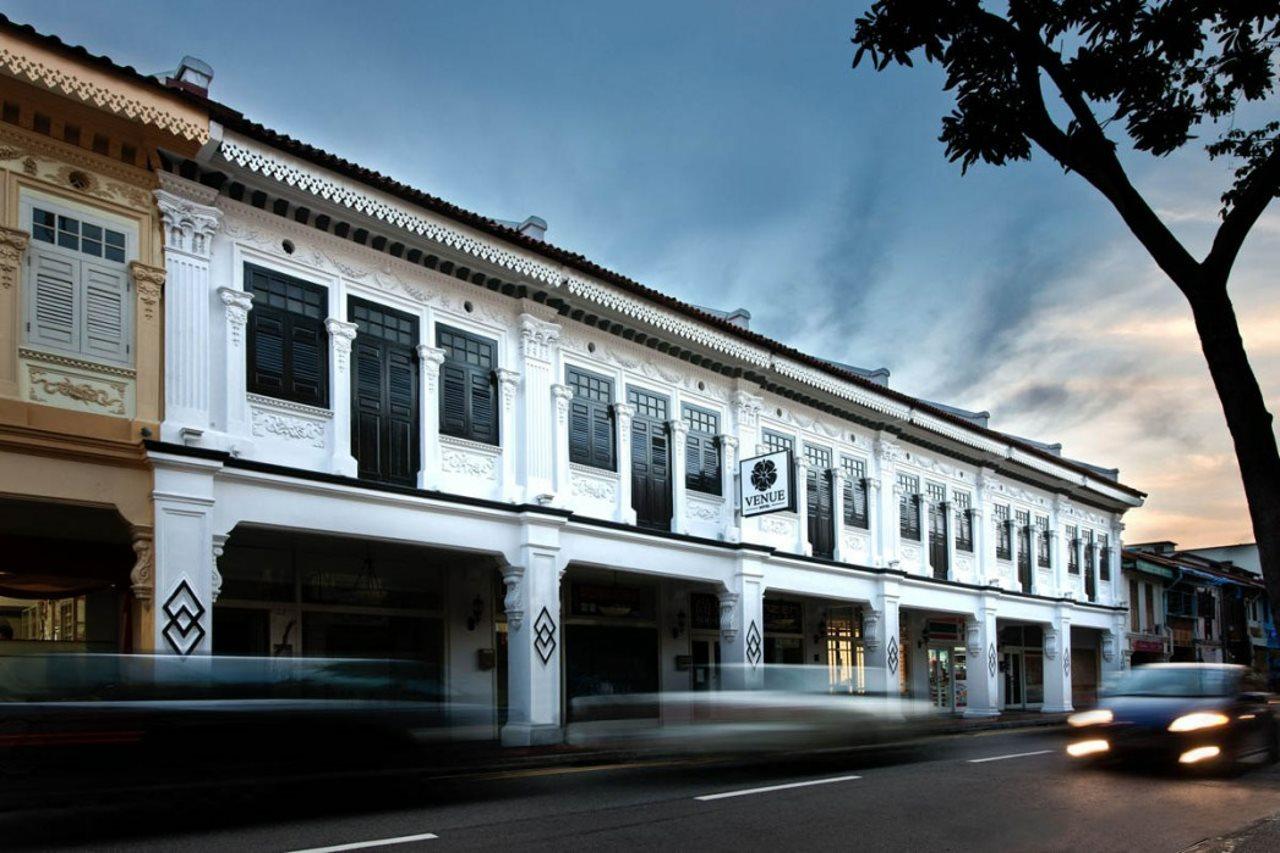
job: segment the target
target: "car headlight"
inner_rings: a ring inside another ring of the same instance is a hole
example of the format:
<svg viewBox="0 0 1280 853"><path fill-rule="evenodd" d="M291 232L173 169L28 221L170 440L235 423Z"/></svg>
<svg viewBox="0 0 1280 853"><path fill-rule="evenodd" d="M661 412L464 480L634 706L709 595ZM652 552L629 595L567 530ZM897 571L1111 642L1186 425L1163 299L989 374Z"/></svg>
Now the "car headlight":
<svg viewBox="0 0 1280 853"><path fill-rule="evenodd" d="M1081 727L1095 725L1107 724L1112 722L1114 717L1113 712L1107 709L1094 709L1073 714L1067 719L1068 724L1073 727Z"/></svg>
<svg viewBox="0 0 1280 853"><path fill-rule="evenodd" d="M1228 724L1230 719L1225 715L1217 712L1195 712L1176 718L1168 727L1169 732L1186 732L1221 726Z"/></svg>

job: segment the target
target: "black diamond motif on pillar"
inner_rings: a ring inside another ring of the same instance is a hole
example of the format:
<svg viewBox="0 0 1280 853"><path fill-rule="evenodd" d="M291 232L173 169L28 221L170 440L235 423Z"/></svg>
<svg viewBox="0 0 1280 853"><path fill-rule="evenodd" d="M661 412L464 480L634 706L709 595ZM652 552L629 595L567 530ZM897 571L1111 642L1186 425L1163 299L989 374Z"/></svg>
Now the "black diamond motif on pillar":
<svg viewBox="0 0 1280 853"><path fill-rule="evenodd" d="M166 641L175 653L181 656L187 656L198 646L207 633L200 622L206 610L187 581L183 579L164 603L162 610L166 617L162 633Z"/></svg>
<svg viewBox="0 0 1280 853"><path fill-rule="evenodd" d="M753 620L749 627L746 638L746 657L748 662L754 667L760 663L762 655L762 649L761 636L756 622Z"/></svg>
<svg viewBox="0 0 1280 853"><path fill-rule="evenodd" d="M994 678L997 672L997 655L994 643L989 644L988 661L988 665L990 676Z"/></svg>
<svg viewBox="0 0 1280 853"><path fill-rule="evenodd" d="M544 665L548 664L556 649L556 624L545 605L534 623L535 648Z"/></svg>
<svg viewBox="0 0 1280 853"><path fill-rule="evenodd" d="M1068 676L1070 675L1071 659L1071 654L1070 649L1065 649L1062 651L1063 657L1063 665L1064 675Z"/></svg>
<svg viewBox="0 0 1280 853"><path fill-rule="evenodd" d="M899 649L896 637L891 636L889 642L886 652L886 660L888 668L891 673L897 673L899 662Z"/></svg>

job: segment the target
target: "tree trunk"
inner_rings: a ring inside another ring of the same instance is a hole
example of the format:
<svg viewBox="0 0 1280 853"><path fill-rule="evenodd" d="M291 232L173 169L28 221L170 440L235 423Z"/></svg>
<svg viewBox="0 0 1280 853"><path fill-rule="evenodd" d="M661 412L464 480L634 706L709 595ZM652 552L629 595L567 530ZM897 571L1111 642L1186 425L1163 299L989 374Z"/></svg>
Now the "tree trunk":
<svg viewBox="0 0 1280 853"><path fill-rule="evenodd" d="M1280 459L1271 414L1267 409L1260 387L1249 363L1240 334L1237 319L1224 281L1202 281L1183 291L1192 294L1189 298L1202 347L1234 444L1273 616L1280 626Z"/></svg>

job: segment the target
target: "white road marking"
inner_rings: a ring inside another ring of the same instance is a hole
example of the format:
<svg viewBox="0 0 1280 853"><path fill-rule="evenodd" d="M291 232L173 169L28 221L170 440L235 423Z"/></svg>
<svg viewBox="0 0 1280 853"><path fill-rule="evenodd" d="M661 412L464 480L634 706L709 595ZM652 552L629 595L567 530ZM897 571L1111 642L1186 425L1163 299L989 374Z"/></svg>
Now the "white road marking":
<svg viewBox="0 0 1280 853"><path fill-rule="evenodd" d="M852 775L782 784L693 797L698 801L710 801L789 789L842 782L861 779L861 776Z"/></svg>
<svg viewBox="0 0 1280 853"><path fill-rule="evenodd" d="M404 844L420 841L433 840L439 837L431 832L420 834L350 843L345 844L292 851L292 853L337 853L337 851L343 851Z"/></svg>
<svg viewBox="0 0 1280 853"><path fill-rule="evenodd" d="M1047 754L1054 752L1056 750L1040 750L1036 751L1012 754L968 760L968 763L982 763L1025 757Z"/></svg>

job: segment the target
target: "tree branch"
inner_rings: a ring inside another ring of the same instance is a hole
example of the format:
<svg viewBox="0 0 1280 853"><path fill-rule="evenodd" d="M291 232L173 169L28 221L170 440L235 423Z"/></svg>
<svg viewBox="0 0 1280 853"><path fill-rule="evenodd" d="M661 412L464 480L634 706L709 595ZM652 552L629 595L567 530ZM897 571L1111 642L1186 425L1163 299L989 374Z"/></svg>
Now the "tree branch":
<svg viewBox="0 0 1280 853"><path fill-rule="evenodd" d="M1246 185L1217 231L1211 248L1203 264L1213 281L1220 281L1224 287L1230 271L1248 233L1274 197L1280 184L1280 145L1251 173Z"/></svg>

